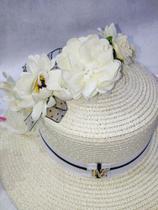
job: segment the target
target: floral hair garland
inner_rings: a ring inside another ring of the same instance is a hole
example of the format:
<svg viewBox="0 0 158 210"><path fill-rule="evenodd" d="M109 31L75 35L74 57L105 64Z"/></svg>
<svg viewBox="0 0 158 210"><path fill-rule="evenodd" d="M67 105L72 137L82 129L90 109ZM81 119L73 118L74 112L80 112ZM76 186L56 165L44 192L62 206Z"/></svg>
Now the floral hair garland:
<svg viewBox="0 0 158 210"><path fill-rule="evenodd" d="M68 41L59 54L52 58L51 58L45 54L39 55L30 55L24 67L24 71L21 73L20 78L16 81L10 76L4 73L5 81L0 84L0 88L6 92L6 99L12 111L30 110L32 119L36 121L42 116L46 116L46 110L56 104L55 96L64 101L71 100L76 100L83 96L86 99L93 97L97 94L104 94L109 92L113 88L115 83L121 78L121 68L123 63L127 64L127 65L134 61L134 49L128 41L127 36L121 33L117 33L116 29L113 23L109 26L106 26L105 29L98 29L100 35L93 34L85 37L73 38Z"/></svg>

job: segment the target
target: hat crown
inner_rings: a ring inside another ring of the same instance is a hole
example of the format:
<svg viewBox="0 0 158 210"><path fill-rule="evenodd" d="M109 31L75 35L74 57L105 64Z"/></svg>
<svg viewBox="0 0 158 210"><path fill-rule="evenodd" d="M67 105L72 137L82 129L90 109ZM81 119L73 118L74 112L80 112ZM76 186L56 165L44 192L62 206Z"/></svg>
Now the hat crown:
<svg viewBox="0 0 158 210"><path fill-rule="evenodd" d="M128 161L138 155L148 142L157 124L158 114L158 91L157 82L154 76L139 65L135 64L129 65L131 66L124 65L123 70L123 77L118 82L110 94L106 94L98 95L88 100L82 99L70 101L67 102L68 110L66 114L60 123L56 123L46 118L44 121L43 132L46 134L49 145L53 147L57 151L75 161L79 161L84 163L99 162L118 164Z"/></svg>

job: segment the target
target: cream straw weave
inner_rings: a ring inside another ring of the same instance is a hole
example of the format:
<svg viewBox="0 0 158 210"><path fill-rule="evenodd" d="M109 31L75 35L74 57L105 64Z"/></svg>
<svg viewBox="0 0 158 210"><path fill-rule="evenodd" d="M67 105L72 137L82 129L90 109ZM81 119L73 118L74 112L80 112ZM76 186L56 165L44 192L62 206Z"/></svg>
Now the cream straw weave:
<svg viewBox="0 0 158 210"><path fill-rule="evenodd" d="M157 124L158 120L158 84L154 76L139 65L134 64L130 66L124 66L123 73L124 74L122 78L113 90L111 94L107 95L101 95L93 98L89 101L84 100L72 101L68 101L68 111L60 123L56 123L46 117L44 124L42 123L40 127L48 140L49 145L66 156L70 156L70 159L79 160L85 163L100 161L115 164L119 164L131 159L137 155L147 143Z"/></svg>
<svg viewBox="0 0 158 210"><path fill-rule="evenodd" d="M89 102L82 100L68 102L68 110L61 123L56 124L47 119L40 123L40 127L48 138L48 143L61 153L75 160L79 160L85 163L92 162L101 161L113 163L119 163L136 155L144 146L149 141L149 137L154 133L149 149L143 159L133 167L117 176L111 178L97 179L94 177L85 177L77 174L60 164L54 159L52 159L41 143L40 137L37 131L33 132L28 135L23 134L19 135L0 127L0 180L18 210L128 210L158 210L158 128L157 124L158 116L158 83L155 77L141 66L137 64L133 64L130 66L124 66L122 79L118 82L110 95L98 96L89 101Z"/></svg>
<svg viewBox="0 0 158 210"><path fill-rule="evenodd" d="M150 148L144 159L137 166L117 177L110 179L98 179L91 177L78 176L67 170L51 158L40 143L39 139L35 135L31 137L14 135L11 133L5 131L1 131L0 146L0 179L10 197L19 210L101 210L137 210L158 210L158 128L157 128Z"/></svg>

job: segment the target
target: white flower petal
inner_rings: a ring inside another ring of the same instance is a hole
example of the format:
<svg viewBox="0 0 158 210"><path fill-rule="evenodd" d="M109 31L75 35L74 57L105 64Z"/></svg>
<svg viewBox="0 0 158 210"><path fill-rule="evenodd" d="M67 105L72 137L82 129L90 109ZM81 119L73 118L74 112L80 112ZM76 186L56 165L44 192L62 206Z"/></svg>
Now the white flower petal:
<svg viewBox="0 0 158 210"><path fill-rule="evenodd" d="M113 46L115 50L117 58L122 60L126 63L129 64L127 63L131 63L132 59L134 56L134 49L130 44L128 41L128 40L127 36L120 33L119 33L117 37L113 43Z"/></svg>
<svg viewBox="0 0 158 210"><path fill-rule="evenodd" d="M20 93L23 94L27 94L32 92L32 88L34 87L32 87L34 79L33 75L31 73L25 72L26 73L22 73L21 76L17 81L15 86L15 90L20 94Z"/></svg>
<svg viewBox="0 0 158 210"><path fill-rule="evenodd" d="M37 74L38 70L38 66L37 66L39 58L39 55L33 55L35 56L31 55L29 57L28 55L28 60L26 64L26 68L28 72L30 72L34 74Z"/></svg>
<svg viewBox="0 0 158 210"><path fill-rule="evenodd" d="M121 62L117 60L113 60L115 61L110 63L104 67L104 71L100 72L100 76L98 80L101 84L103 81L113 81L114 78L118 71L120 71L121 67Z"/></svg>
<svg viewBox="0 0 158 210"><path fill-rule="evenodd" d="M102 94L106 93L111 90L114 86L114 82L109 81L111 82L104 81L106 82L103 82L103 83L99 85L98 90L98 92Z"/></svg>
<svg viewBox="0 0 158 210"><path fill-rule="evenodd" d="M47 107L51 107L55 105L56 103L55 99L53 98L55 97L50 97L48 103L47 102Z"/></svg>
<svg viewBox="0 0 158 210"><path fill-rule="evenodd" d="M71 69L71 64L69 59L68 56L65 56L64 53L61 55L59 54L57 57L57 62L60 69L62 69L66 70Z"/></svg>
<svg viewBox="0 0 158 210"><path fill-rule="evenodd" d="M63 88L59 91L55 91L54 90L53 95L56 96L61 99L67 101L67 100L71 100L73 98L72 93L67 89Z"/></svg>
<svg viewBox="0 0 158 210"><path fill-rule="evenodd" d="M33 110L31 115L33 120L36 121L38 120L42 113L43 109L45 105L45 101L39 101L38 103L34 105Z"/></svg>
<svg viewBox="0 0 158 210"><path fill-rule="evenodd" d="M77 73L73 75L71 73L67 72L63 72L63 77L68 89L69 89L71 93L73 96L73 97L77 98L81 95L81 91L83 86L82 75L83 77L82 73L83 74L82 72Z"/></svg>
<svg viewBox="0 0 158 210"><path fill-rule="evenodd" d="M117 31L115 26L113 22L110 26L106 26L104 31L104 35L107 37L112 36L114 40L117 36Z"/></svg>
<svg viewBox="0 0 158 210"><path fill-rule="evenodd" d="M52 91L47 89L48 88L44 88L40 89L40 92L38 93L32 93L32 96L35 102L45 99L46 99L50 96L52 95Z"/></svg>
<svg viewBox="0 0 158 210"><path fill-rule="evenodd" d="M106 65L110 62L113 61L113 51L112 47L109 47L109 49L107 49L106 53L104 52L103 54L103 52L99 54L96 58L96 61L99 67L100 66Z"/></svg>
<svg viewBox="0 0 158 210"><path fill-rule="evenodd" d="M27 95L25 96L24 96L18 100L17 99L17 103L18 107L23 108L29 108L33 106L34 104L34 103L33 99L31 95Z"/></svg>
<svg viewBox="0 0 158 210"><path fill-rule="evenodd" d="M100 44L99 37L96 35L91 35L89 36L88 36L87 40L86 40L82 43L81 44L80 49L79 47L80 59L82 59L82 62L87 63L91 62L93 58L92 55L91 51L92 53L93 51L91 49L93 45L94 51L95 51L97 50L94 48L99 48L97 47L101 45Z"/></svg>
<svg viewBox="0 0 158 210"><path fill-rule="evenodd" d="M9 75L5 72L2 72L2 74L8 83L15 84L15 80Z"/></svg>
<svg viewBox="0 0 158 210"><path fill-rule="evenodd" d="M43 107L42 114L43 117L45 117L47 113L47 109L46 102Z"/></svg>
<svg viewBox="0 0 158 210"><path fill-rule="evenodd" d="M96 87L97 84L95 80L89 80L85 85L85 86L82 91L83 96L86 98L90 98L94 91L95 91Z"/></svg>
<svg viewBox="0 0 158 210"><path fill-rule="evenodd" d="M28 58L28 60L26 64L27 71L31 72L32 74L37 76L38 72L45 72L50 71L50 70L53 66L54 62L51 61L46 54L41 54L43 55L30 55Z"/></svg>
<svg viewBox="0 0 158 210"><path fill-rule="evenodd" d="M38 63L38 71L41 72L39 71L46 72L50 71L50 70L53 66L52 67L52 63L46 54L42 54L39 58Z"/></svg>
<svg viewBox="0 0 158 210"><path fill-rule="evenodd" d="M50 90L60 90L61 88L61 84L60 86L61 80L61 70L53 70L49 72L48 75L48 80L46 82L47 88Z"/></svg>

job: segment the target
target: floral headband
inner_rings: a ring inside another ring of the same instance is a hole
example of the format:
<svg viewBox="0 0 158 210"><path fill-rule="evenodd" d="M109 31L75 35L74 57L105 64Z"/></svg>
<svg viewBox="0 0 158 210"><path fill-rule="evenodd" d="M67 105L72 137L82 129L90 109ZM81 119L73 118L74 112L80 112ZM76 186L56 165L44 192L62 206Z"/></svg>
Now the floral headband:
<svg viewBox="0 0 158 210"><path fill-rule="evenodd" d="M99 28L99 35L95 34L84 37L74 38L70 39L64 47L55 50L48 54L36 55L30 55L24 67L19 79L16 81L5 73L3 73L6 80L0 84L0 89L3 89L6 93L6 99L11 110L14 111L30 110L30 114L26 120L27 124L33 123L30 128L32 128L36 121L41 117L46 115L53 120L59 123L67 109L66 101L71 100L76 100L82 97L86 99L93 97L97 94L104 94L110 92L116 83L121 77L122 64L124 63L128 65L133 62L135 54L133 46L129 43L126 35L117 32L114 24L113 23L109 26L107 26L103 29ZM55 112L57 116L59 109L60 111L60 117L54 119L50 113ZM55 57L54 55L55 51L59 53Z"/></svg>

